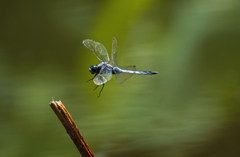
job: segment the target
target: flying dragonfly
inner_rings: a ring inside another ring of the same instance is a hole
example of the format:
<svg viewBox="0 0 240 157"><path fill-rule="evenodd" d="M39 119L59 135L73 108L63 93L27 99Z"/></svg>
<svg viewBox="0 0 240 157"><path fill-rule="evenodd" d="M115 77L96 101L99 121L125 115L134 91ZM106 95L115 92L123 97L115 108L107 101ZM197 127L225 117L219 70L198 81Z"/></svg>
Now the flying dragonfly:
<svg viewBox="0 0 240 157"><path fill-rule="evenodd" d="M91 74L95 74L95 76L91 79L87 81L89 81L93 80L93 81L96 85L95 90L98 86L102 85L102 88L99 93L99 98L104 87L104 84L109 81L112 77L112 74L116 76L117 81L121 84L122 83L128 79L134 74L147 75L153 75L158 73L159 72L151 71L137 71L135 65L127 66L118 66L117 61L117 57L118 43L116 38L114 37L112 40L112 52L111 59L109 58L108 53L106 49L101 43L94 41L90 39L83 40L83 45L91 51L93 52L93 54L102 62L99 64L90 66L89 70Z"/></svg>

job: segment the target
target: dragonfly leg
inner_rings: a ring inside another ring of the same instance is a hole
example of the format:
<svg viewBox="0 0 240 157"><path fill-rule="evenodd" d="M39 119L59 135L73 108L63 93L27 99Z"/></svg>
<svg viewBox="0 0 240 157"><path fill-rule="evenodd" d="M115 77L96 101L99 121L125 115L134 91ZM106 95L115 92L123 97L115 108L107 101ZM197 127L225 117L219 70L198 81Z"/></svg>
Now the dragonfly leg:
<svg viewBox="0 0 240 157"><path fill-rule="evenodd" d="M96 77L97 74L94 74L96 75L92 78L86 81L87 82L91 81L92 80Z"/></svg>
<svg viewBox="0 0 240 157"><path fill-rule="evenodd" d="M104 87L104 83L101 90L100 90L98 98L99 98Z"/></svg>
<svg viewBox="0 0 240 157"><path fill-rule="evenodd" d="M98 85L96 85L94 89L95 90L100 86Z"/></svg>
<svg viewBox="0 0 240 157"><path fill-rule="evenodd" d="M94 78L90 79L85 82L88 82L94 79Z"/></svg>

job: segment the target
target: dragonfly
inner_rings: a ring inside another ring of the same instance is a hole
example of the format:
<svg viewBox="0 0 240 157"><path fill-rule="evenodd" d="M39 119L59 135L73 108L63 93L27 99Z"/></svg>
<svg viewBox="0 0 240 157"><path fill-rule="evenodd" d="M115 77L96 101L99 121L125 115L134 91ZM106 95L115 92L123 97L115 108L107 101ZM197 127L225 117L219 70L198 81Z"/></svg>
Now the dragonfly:
<svg viewBox="0 0 240 157"><path fill-rule="evenodd" d="M107 82L112 79L112 75L115 75L117 80L120 84L124 82L128 79L133 75L135 74L146 75L154 75L158 73L159 72L153 71L137 71L135 65L125 66L118 66L117 62L117 58L118 44L117 39L114 37L112 40L112 51L111 58L109 58L108 53L105 47L101 43L94 41L90 39L83 40L83 45L88 49L93 52L93 54L102 62L99 64L90 66L89 71L91 74L95 74L94 77L87 81L87 82L93 80L96 86L94 90L101 85L102 85L102 87L99 93L99 98L106 82Z"/></svg>

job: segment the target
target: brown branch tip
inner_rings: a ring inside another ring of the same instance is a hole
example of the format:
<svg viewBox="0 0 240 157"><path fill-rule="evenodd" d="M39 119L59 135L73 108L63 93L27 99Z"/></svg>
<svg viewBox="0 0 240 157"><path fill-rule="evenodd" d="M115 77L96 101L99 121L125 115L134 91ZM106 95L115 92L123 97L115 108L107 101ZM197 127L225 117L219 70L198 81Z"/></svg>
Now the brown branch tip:
<svg viewBox="0 0 240 157"><path fill-rule="evenodd" d="M66 130L66 131L69 135L77 148L82 156L83 157L95 157L95 156L90 148L84 139L77 126L70 114L67 110L64 105L61 101L54 101L53 97L52 100L50 104L50 106L61 122Z"/></svg>

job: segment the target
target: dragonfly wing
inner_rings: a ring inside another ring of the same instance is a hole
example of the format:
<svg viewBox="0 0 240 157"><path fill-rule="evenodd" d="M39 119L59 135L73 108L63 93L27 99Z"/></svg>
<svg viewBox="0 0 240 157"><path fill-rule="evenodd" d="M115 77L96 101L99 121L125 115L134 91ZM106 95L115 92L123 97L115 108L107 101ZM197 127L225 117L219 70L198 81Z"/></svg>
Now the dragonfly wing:
<svg viewBox="0 0 240 157"><path fill-rule="evenodd" d="M109 58L108 53L106 49L102 44L89 39L85 39L87 40L83 40L83 45L87 48L92 51L95 56L101 61L104 62L108 62L109 60Z"/></svg>
<svg viewBox="0 0 240 157"><path fill-rule="evenodd" d="M115 74L118 82L120 84L124 82L128 79L134 74L132 73L117 73ZM136 66L134 65L130 65L132 66L121 66L118 68L126 70L131 70L136 71Z"/></svg>
<svg viewBox="0 0 240 157"><path fill-rule="evenodd" d="M117 57L118 43L116 38L114 37L112 40L112 50L111 63L113 66L117 66Z"/></svg>
<svg viewBox="0 0 240 157"><path fill-rule="evenodd" d="M103 66L100 71L98 75L96 75L96 76L93 80L93 81L96 85L100 85L104 84L112 78L112 69L111 67Z"/></svg>

